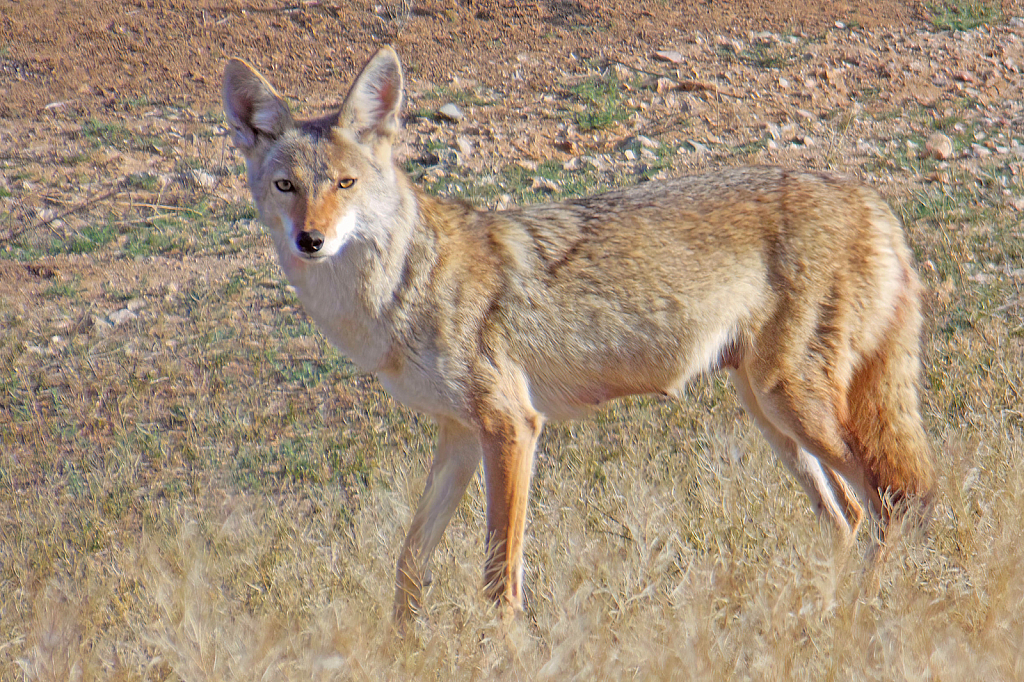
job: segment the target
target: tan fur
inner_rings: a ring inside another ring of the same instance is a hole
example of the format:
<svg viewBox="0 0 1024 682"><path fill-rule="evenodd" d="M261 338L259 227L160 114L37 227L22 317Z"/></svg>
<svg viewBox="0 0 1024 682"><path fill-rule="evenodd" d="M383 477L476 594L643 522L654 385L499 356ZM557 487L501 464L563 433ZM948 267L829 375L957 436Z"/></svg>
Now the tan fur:
<svg viewBox="0 0 1024 682"><path fill-rule="evenodd" d="M918 405L920 288L899 223L875 192L829 175L769 168L744 168L644 185L588 198L492 213L432 198L413 186L392 162L403 83L398 57L385 47L368 62L336 116L296 123L271 85L241 60L231 60L225 70L224 103L236 143L246 156L250 188L288 276L310 314L339 349L379 378L397 399L436 418L440 426L435 458L398 563L395 614L402 621L417 611L429 559L481 459L488 493L485 592L511 612L522 605L522 551L535 445L545 419L574 418L615 397L642 393L676 394L695 374L727 368L747 409L783 463L794 474L821 515L848 541L867 509L883 525L888 512L883 500L905 496L928 501L936 482Z"/></svg>

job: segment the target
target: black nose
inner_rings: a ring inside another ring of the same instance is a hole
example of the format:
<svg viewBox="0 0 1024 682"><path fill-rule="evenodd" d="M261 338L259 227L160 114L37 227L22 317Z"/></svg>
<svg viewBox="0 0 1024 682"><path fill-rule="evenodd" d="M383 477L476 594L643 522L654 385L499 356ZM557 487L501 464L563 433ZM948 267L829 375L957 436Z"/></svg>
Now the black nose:
<svg viewBox="0 0 1024 682"><path fill-rule="evenodd" d="M309 254L317 253L322 247L324 242L324 237L322 233L316 230L304 231L299 234L296 239L296 245L300 251Z"/></svg>

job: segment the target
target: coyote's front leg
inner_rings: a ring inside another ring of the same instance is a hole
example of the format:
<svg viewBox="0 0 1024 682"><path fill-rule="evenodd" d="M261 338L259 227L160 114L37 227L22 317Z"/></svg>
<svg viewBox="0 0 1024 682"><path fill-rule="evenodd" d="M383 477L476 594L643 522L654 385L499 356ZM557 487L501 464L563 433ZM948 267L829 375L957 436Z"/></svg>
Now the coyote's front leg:
<svg viewBox="0 0 1024 682"><path fill-rule="evenodd" d="M430 558L472 478L480 460L480 441L474 432L458 422L439 419L439 430L436 450L420 501L397 564L394 618L399 625L409 621L419 609L423 580Z"/></svg>
<svg viewBox="0 0 1024 682"><path fill-rule="evenodd" d="M484 572L485 593L508 615L512 615L523 606L522 579L522 560L526 515L535 448L544 420L526 404L518 403L498 412L489 410L485 417L482 438L487 499L487 554Z"/></svg>

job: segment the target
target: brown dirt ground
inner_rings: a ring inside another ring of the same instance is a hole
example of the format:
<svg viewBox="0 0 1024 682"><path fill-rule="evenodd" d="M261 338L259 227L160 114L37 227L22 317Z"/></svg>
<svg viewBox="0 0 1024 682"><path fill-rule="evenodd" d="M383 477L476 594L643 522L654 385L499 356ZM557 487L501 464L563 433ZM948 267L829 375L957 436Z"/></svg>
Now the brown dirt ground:
<svg viewBox="0 0 1024 682"><path fill-rule="evenodd" d="M38 117L48 103L67 102L82 115L95 115L122 102L144 99L213 107L218 103L220 73L226 57L244 56L283 83L302 84L314 92L320 83L335 84L339 74L350 75L375 43L390 42L396 46L413 76L439 82L470 65L478 81L495 86L523 67L516 56L526 50L539 56L525 67L527 87L540 90L552 86L553 68L572 54L595 57L609 50L645 53L695 32L709 35L758 31L817 34L839 21L869 28L921 25L928 15L924 2L885 0L873 2L802 0L669 3L654 0L620 3L610 0L542 0L537 2L424 0L417 2L338 2L302 0L266 0L259 2L158 0L67 2L60 0L0 0L0 118Z"/></svg>
<svg viewBox="0 0 1024 682"><path fill-rule="evenodd" d="M136 224L165 214L192 215L201 200L208 220L250 203L236 158L227 146L220 111L220 74L227 57L237 55L252 61L307 115L337 104L357 69L378 43L394 43L402 57L407 76L406 133L398 156L408 158L432 149L460 147L462 171L481 176L514 161L531 168L552 159L573 168L596 155L608 178L615 171L638 172L644 164L625 161L622 150L639 134L696 150L673 157L667 175L740 163L764 163L829 168L863 176L890 197L905 195L927 179L889 170L884 159L900 145L961 113L988 131L976 140L1018 172L1015 151L1021 140L1022 23L1008 23L963 35L930 31L928 2L803 0L670 3L658 0L624 3L602 0L356 2L297 0L116 1L0 0L0 259L16 240L72 239L83 229L113 219L125 242ZM0 262L0 297L26 308L50 279L79 278L85 298L102 306L103 286L138 277L137 261L66 254L42 257L34 264ZM582 105L572 97L573 85L618 68L632 118L598 131L582 131L570 121ZM151 287L201 273L224 273L270 252L200 253L186 245L147 260ZM444 101L438 93L480 93L457 126L415 111L435 111ZM1021 22L1024 0L1003 0L1002 16ZM659 49L679 50L683 62L669 65L652 59ZM972 173L981 158L966 147L956 162ZM763 46L778 64L759 64L749 57ZM917 120L894 118L905 106L917 110ZM190 173L205 168L198 191Z"/></svg>

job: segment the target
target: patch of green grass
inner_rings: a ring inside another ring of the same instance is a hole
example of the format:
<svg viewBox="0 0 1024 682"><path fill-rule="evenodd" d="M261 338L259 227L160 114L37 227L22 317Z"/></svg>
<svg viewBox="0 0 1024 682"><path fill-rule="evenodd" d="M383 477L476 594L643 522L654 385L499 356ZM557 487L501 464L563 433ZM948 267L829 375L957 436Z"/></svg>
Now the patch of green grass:
<svg viewBox="0 0 1024 682"><path fill-rule="evenodd" d="M90 155L84 152L79 152L67 156L61 159L60 164L67 166L77 166L86 163L90 160Z"/></svg>
<svg viewBox="0 0 1024 682"><path fill-rule="evenodd" d="M156 191L160 185L160 178L154 174L146 172L130 174L127 179L126 186L131 189L136 189L146 191Z"/></svg>
<svg viewBox="0 0 1024 682"><path fill-rule="evenodd" d="M110 221L102 224L92 224L85 227L78 233L72 236L66 243L66 251L70 253L82 254L91 253L102 247L107 245L116 240L120 233Z"/></svg>
<svg viewBox="0 0 1024 682"><path fill-rule="evenodd" d="M258 213L252 202L247 200L242 200L229 203L224 206L217 209L217 222L228 226L240 220L256 220L258 217Z"/></svg>
<svg viewBox="0 0 1024 682"><path fill-rule="evenodd" d="M754 44L738 54L738 60L759 69L780 69L791 65L796 59L794 52L775 45Z"/></svg>
<svg viewBox="0 0 1024 682"><path fill-rule="evenodd" d="M673 168L672 161L681 146L661 143L656 149L648 150L653 153L653 157L648 154L644 155L644 148L639 141L634 141L630 147L640 161L639 167L639 180L653 180L664 170ZM584 187L578 194L590 193L592 187Z"/></svg>
<svg viewBox="0 0 1024 682"><path fill-rule="evenodd" d="M435 195L465 200L476 205L491 204L499 197L508 194L512 199L513 204L526 204L552 200L552 194L534 189L534 178L539 177L551 180L558 185L557 196L581 196L593 193L600 186L600 177L597 171L589 166L577 171L568 171L562 168L562 163L556 160L546 160L532 170L519 164L507 164L497 173L482 179L470 171L459 168L450 169L442 178L423 177L419 180L426 190ZM407 171L415 178L423 173L421 166L407 164Z"/></svg>
<svg viewBox="0 0 1024 682"><path fill-rule="evenodd" d="M132 132L125 124L102 121L91 117L82 125L81 134L91 145L95 149L106 147L112 147L120 150L149 151L160 146L162 141L157 136Z"/></svg>
<svg viewBox="0 0 1024 682"><path fill-rule="evenodd" d="M769 137L766 135L764 137L749 141L733 148L733 153L738 156L752 156L768 146Z"/></svg>
<svg viewBox="0 0 1024 682"><path fill-rule="evenodd" d="M962 31L972 29L982 25L998 22L1001 18L1001 9L998 2L986 2L979 0L944 0L938 3L928 3L927 8L930 14L930 19L932 26L939 30L953 30Z"/></svg>
<svg viewBox="0 0 1024 682"><path fill-rule="evenodd" d="M153 106L154 104L153 100L146 96L139 96L137 97L122 97L118 99L115 106L122 111L136 111L140 109Z"/></svg>
<svg viewBox="0 0 1024 682"><path fill-rule="evenodd" d="M40 292L43 298L52 300L57 299L65 299L78 300L80 292L80 283L78 277L64 281L52 283Z"/></svg>
<svg viewBox="0 0 1024 682"><path fill-rule="evenodd" d="M196 252L196 244L194 239L182 229L184 224L176 219L155 219L151 226L141 226L131 232L123 248L123 255L132 258L138 258L156 255L174 255L179 256Z"/></svg>
<svg viewBox="0 0 1024 682"><path fill-rule="evenodd" d="M604 76L593 78L570 88L573 98L581 105L581 109L574 114L574 119L580 130L585 132L607 128L617 122L627 121L633 110L625 105L622 85L613 70Z"/></svg>
<svg viewBox="0 0 1024 682"><path fill-rule="evenodd" d="M121 289L115 288L105 283L103 289L106 296L109 300L116 302L124 302L143 297L146 284L145 279L137 288L127 289Z"/></svg>
<svg viewBox="0 0 1024 682"><path fill-rule="evenodd" d="M440 86L432 89L424 96L429 99L443 101L465 106L488 106L495 103L495 97L493 93L482 87L458 88L447 86Z"/></svg>

